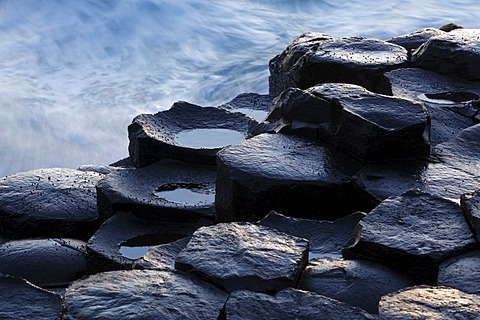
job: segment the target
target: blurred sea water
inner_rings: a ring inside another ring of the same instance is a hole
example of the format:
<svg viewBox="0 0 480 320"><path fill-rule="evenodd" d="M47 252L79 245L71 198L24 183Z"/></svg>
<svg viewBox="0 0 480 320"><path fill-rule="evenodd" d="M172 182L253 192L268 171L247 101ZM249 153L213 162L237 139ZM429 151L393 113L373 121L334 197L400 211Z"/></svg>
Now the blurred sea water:
<svg viewBox="0 0 480 320"><path fill-rule="evenodd" d="M354 35L384 39L414 31L424 27L438 27L452 21L469 28L479 28L477 16L480 6L477 0L402 0L377 1L363 0L340 1L288 0L181 0L86 0L76 1L54 0L1 0L0 5L0 176L35 168L50 167L77 167L82 164L107 164L127 156L128 138L126 128L134 116L141 113L154 113L169 108L174 101L184 100L202 105L218 105L243 92L268 93L268 61L283 50L291 40L305 31L317 31L336 36Z"/></svg>

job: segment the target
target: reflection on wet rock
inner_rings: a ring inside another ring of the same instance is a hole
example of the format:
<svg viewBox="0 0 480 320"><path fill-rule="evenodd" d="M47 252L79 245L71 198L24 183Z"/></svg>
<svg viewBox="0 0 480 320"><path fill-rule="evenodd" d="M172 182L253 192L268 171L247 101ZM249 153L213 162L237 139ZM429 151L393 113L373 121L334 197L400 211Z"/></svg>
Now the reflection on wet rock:
<svg viewBox="0 0 480 320"><path fill-rule="evenodd" d="M231 112L240 112L245 114L253 118L257 121L262 121L270 110L272 102L269 95L263 95L255 93L244 93L239 95L232 100L224 104L219 106L219 108L225 109Z"/></svg>

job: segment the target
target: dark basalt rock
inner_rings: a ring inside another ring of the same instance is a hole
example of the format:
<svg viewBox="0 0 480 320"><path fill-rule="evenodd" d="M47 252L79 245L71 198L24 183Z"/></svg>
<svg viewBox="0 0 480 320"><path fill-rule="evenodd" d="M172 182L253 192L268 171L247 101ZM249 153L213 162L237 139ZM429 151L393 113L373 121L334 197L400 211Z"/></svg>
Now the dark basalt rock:
<svg viewBox="0 0 480 320"><path fill-rule="evenodd" d="M185 222L203 220L212 221L215 213L214 205L216 172L215 167L210 166L190 164L178 161L165 159L142 169L125 169L112 172L97 184L98 209L101 214L108 216L118 212L132 212L138 216L165 221L174 221Z"/></svg>
<svg viewBox="0 0 480 320"><path fill-rule="evenodd" d="M480 29L458 29L433 37L415 51L412 57L412 61L416 67L432 70L442 74L451 75L456 75L467 80L480 80L480 74L478 71L480 68Z"/></svg>
<svg viewBox="0 0 480 320"><path fill-rule="evenodd" d="M299 288L307 291L314 292L365 310L371 313L378 313L378 303L381 297L389 293L397 291L403 288L409 287L415 284L411 279L382 265L363 260L344 260L336 258L323 258L311 261L303 273L299 284Z"/></svg>
<svg viewBox="0 0 480 320"><path fill-rule="evenodd" d="M407 52L403 47L383 41L358 37L335 38L319 33L306 33L294 40L283 52L272 59L269 64L270 73L269 84L271 97L275 97L283 91L291 87L306 89L319 83L336 82L357 84L375 92L382 74L387 71L407 65Z"/></svg>
<svg viewBox="0 0 480 320"><path fill-rule="evenodd" d="M180 252L175 261L175 268L192 272L224 288L230 292L235 290L268 291L277 291L289 286L295 286L303 269L308 262L308 240L285 234L267 227L246 223L223 223L212 226L199 228L194 234L184 250Z"/></svg>
<svg viewBox="0 0 480 320"><path fill-rule="evenodd" d="M66 291L65 300L65 320L82 319L167 319L217 319L229 295L219 289L202 281L178 272L157 271L149 270L136 270L132 271L116 271L97 274L73 283Z"/></svg>
<svg viewBox="0 0 480 320"><path fill-rule="evenodd" d="M264 119L270 110L272 103L272 101L269 95L263 95L255 93L242 93L229 102L219 106L219 108L225 109L231 112L240 112L252 117L256 120L260 121Z"/></svg>
<svg viewBox="0 0 480 320"><path fill-rule="evenodd" d="M359 210L372 209L368 205L363 203L361 192L354 192L349 176L358 170L358 164L348 156L335 148L324 144L313 142L297 137L280 134L262 134L236 145L229 146L218 153L217 158L216 217L218 221L236 221L240 220L255 221L260 219L272 210L288 215L317 219L335 219Z"/></svg>
<svg viewBox="0 0 480 320"><path fill-rule="evenodd" d="M343 250L344 258L363 258L386 263L403 270L424 283L436 283L439 264L451 257L462 253L474 248L477 244L459 206L454 202L420 191L409 191L398 197L388 198L373 210L358 224L355 242L352 246Z"/></svg>
<svg viewBox="0 0 480 320"><path fill-rule="evenodd" d="M443 35L444 31L434 28L424 28L405 35L397 36L387 40L387 42L402 46L409 52L419 47L433 36Z"/></svg>
<svg viewBox="0 0 480 320"><path fill-rule="evenodd" d="M178 255L187 245L191 238L190 236L189 236L170 243L165 244L151 247L142 258L134 261L133 268L136 269L162 270L166 269L170 270L174 270L175 266L175 260Z"/></svg>
<svg viewBox="0 0 480 320"><path fill-rule="evenodd" d="M385 85L391 88L394 95L399 97L417 102L421 102L428 110L431 118L430 141L432 146L445 142L452 139L462 130L476 123L475 117L479 111L471 101L480 98L480 83L476 82L466 81L462 79L438 74L434 72L420 69L411 68L409 69L400 69L394 70L385 74Z"/></svg>
<svg viewBox="0 0 480 320"><path fill-rule="evenodd" d="M341 251L343 247L350 243L354 235L354 230L359 221L365 217L365 213L357 212L343 218L332 221L318 221L288 217L271 211L267 216L258 222L258 224L269 227L288 234L309 240L309 260L317 257L334 256L341 257Z"/></svg>
<svg viewBox="0 0 480 320"><path fill-rule="evenodd" d="M398 291L398 292L387 295L382 298L379 304L379 315L381 319L458 319L472 320L480 318L480 298L478 295L468 294L455 289L444 287L439 287L419 286Z"/></svg>
<svg viewBox="0 0 480 320"><path fill-rule="evenodd" d="M128 128L130 141L129 148L130 158L136 167L143 167L161 159L170 158L188 162L204 164L215 164L215 154L224 146L243 140L251 126L255 125L256 121L242 113L232 113L220 108L210 107L203 107L184 102L176 102L169 110L151 114L143 114L136 116ZM207 137L204 132L198 132L192 130L209 130L212 129L219 129L224 131L212 133ZM195 135L184 141L181 135L190 133Z"/></svg>
<svg viewBox="0 0 480 320"><path fill-rule="evenodd" d="M62 300L60 296L35 286L22 279L5 276L0 276L0 318L4 320L32 319L39 320L58 320L62 319Z"/></svg>
<svg viewBox="0 0 480 320"><path fill-rule="evenodd" d="M8 238L45 237L68 237L85 239L91 235L104 217L100 217L97 211L95 185L104 175L92 172L83 172L78 170L53 168L35 170L19 173L0 179L0 234Z"/></svg>
<svg viewBox="0 0 480 320"><path fill-rule="evenodd" d="M232 293L227 301L225 308L226 319L236 320L251 319L249 320L272 319L374 319L375 317L362 310L323 296L314 293L298 290L291 288L287 288L275 294L274 296L261 293L256 293L249 291L236 291Z"/></svg>
<svg viewBox="0 0 480 320"><path fill-rule="evenodd" d="M467 293L480 294L480 251L477 250L472 252L449 259L440 265L438 277L438 285L446 286L458 289Z"/></svg>
<svg viewBox="0 0 480 320"><path fill-rule="evenodd" d="M64 286L84 275L86 272L86 244L82 241L70 239L33 239L29 240L18 240L6 242L0 245L0 274L9 275L23 278L37 285L46 287L51 286Z"/></svg>
<svg viewBox="0 0 480 320"><path fill-rule="evenodd" d="M88 261L88 273L94 273L111 270L128 269L132 269L136 259L122 254L122 247L151 247L157 245L170 243L190 235L202 224L187 224L163 222L141 219L130 213L118 213L105 222L87 243Z"/></svg>
<svg viewBox="0 0 480 320"><path fill-rule="evenodd" d="M470 226L476 237L477 241L480 241L480 190L470 193L463 194L460 199L461 207L468 222L469 222Z"/></svg>
<svg viewBox="0 0 480 320"><path fill-rule="evenodd" d="M348 84L322 84L309 89L308 92L320 98L330 102L331 110L331 123L327 126L319 126L320 136L363 161L378 161L383 158L394 158L414 156L426 156L430 152L428 135L429 131L429 121L428 116L422 105L409 100L372 93L359 86Z"/></svg>

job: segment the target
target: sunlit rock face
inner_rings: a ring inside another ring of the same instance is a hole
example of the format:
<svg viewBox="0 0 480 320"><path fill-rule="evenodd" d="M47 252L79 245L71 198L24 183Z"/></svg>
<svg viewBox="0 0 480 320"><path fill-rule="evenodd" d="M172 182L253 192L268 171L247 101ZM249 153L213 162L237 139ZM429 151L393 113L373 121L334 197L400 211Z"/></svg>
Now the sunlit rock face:
<svg viewBox="0 0 480 320"><path fill-rule="evenodd" d="M468 294L458 290L446 287L438 287L420 286L403 290L384 296L379 303L379 315L381 319L478 319L480 316L480 298L478 295Z"/></svg>
<svg viewBox="0 0 480 320"><path fill-rule="evenodd" d="M338 258L322 258L311 261L303 273L299 285L300 289L314 292L365 310L371 313L378 313L378 303L381 297L385 295L416 284L413 280L402 274L394 271L381 264L371 262L364 260L345 260Z"/></svg>
<svg viewBox="0 0 480 320"><path fill-rule="evenodd" d="M294 40L283 52L272 59L269 64L270 73L269 82L270 96L275 97L283 91L291 87L306 89L320 83L332 82L357 84L375 92L382 73L407 64L407 50L400 46L383 41L358 37L335 38L321 33L306 33Z"/></svg>
<svg viewBox="0 0 480 320"><path fill-rule="evenodd" d="M87 264L89 274L105 271L127 269L132 269L134 262L145 254L151 247L162 244L167 244L191 235L202 224L198 223L177 223L161 222L137 217L136 215L129 213L118 213L105 222L89 240L87 244L88 259Z"/></svg>
<svg viewBox="0 0 480 320"><path fill-rule="evenodd" d="M240 112L245 114L253 118L257 121L260 121L264 119L270 110L272 102L269 95L265 95L254 93L244 93L239 95L232 100L226 103L219 106L219 108L225 109L231 112Z"/></svg>
<svg viewBox="0 0 480 320"><path fill-rule="evenodd" d="M348 319L375 319L373 316L362 310L315 293L288 288L279 292L274 295L270 295L248 291L236 291L231 294L225 306L226 319L238 320L249 319L253 320L268 319L284 319L289 317L297 319L335 319L339 318Z"/></svg>
<svg viewBox="0 0 480 320"><path fill-rule="evenodd" d="M20 173L0 179L0 233L6 237L11 238L40 237L79 237L84 239L89 237L100 223L101 218L97 211L95 185L104 175L93 172L83 172L78 170L53 168L34 170Z"/></svg>
<svg viewBox="0 0 480 320"><path fill-rule="evenodd" d="M216 221L255 221L265 216L271 209L283 214L314 219L335 219L349 214L357 210L370 209L369 204L364 203L361 192L355 193L349 178L359 168L359 164L349 156L329 145L310 141L303 138L281 134L261 134L241 143L224 148L217 155Z"/></svg>
<svg viewBox="0 0 480 320"><path fill-rule="evenodd" d="M355 227L360 220L367 215L361 212L356 212L348 216L331 221L323 221L303 219L290 217L271 211L267 216L258 222L258 224L269 227L288 234L309 240L309 260L319 257L333 257L331 256L341 257L341 251L343 247L350 243L353 239Z"/></svg>
<svg viewBox="0 0 480 320"><path fill-rule="evenodd" d="M450 32L437 36L431 38L414 52L412 59L415 66L422 68L431 70L448 75L455 75L468 80L480 80L480 75L478 71L480 68L480 29L457 29Z"/></svg>
<svg viewBox="0 0 480 320"><path fill-rule="evenodd" d="M58 295L35 286L23 279L6 276L0 276L0 318L5 320L26 319L53 320L58 320L62 319L62 298Z"/></svg>
<svg viewBox="0 0 480 320"><path fill-rule="evenodd" d="M186 247L176 258L175 267L180 270L189 271L202 277L224 288L229 292L243 289L262 292L269 291L277 291L290 286L295 286L298 282L300 275L308 260L308 240L288 235L267 227L246 223L222 223L213 226L200 228L193 234L192 238Z"/></svg>
<svg viewBox="0 0 480 320"><path fill-rule="evenodd" d="M257 123L254 119L238 112L229 112L225 109L210 107L203 107L185 102L177 102L169 110L151 114L144 114L136 116L128 129L130 142L129 147L130 157L136 167L143 167L161 159L170 158L193 163L214 164L216 152L226 146L244 140L250 127Z"/></svg>
<svg viewBox="0 0 480 320"><path fill-rule="evenodd" d="M137 216L164 221L189 222L201 220L213 221L215 211L214 207L215 197L215 186L216 172L215 167L203 165L197 165L166 159L141 169L125 169L112 172L97 184L98 202L98 210L103 215L109 216L116 212L134 212Z"/></svg>
<svg viewBox="0 0 480 320"><path fill-rule="evenodd" d="M355 242L351 247L344 249L343 253L346 258L364 258L388 264L413 276L423 283L436 283L439 264L451 257L465 252L474 248L477 244L460 207L452 201L420 191L409 191L400 196L388 198L373 210L358 224Z"/></svg>
<svg viewBox="0 0 480 320"><path fill-rule="evenodd" d="M182 273L169 271L134 270L132 271L115 271L97 274L75 282L68 287L65 296L65 319L92 319L96 318L103 319L157 319L217 319L228 297L227 293L209 284Z"/></svg>
<svg viewBox="0 0 480 320"><path fill-rule="evenodd" d="M424 28L414 32L404 35L397 36L389 39L387 42L402 46L409 52L419 47L433 36L443 35L444 31L436 28Z"/></svg>
<svg viewBox="0 0 480 320"><path fill-rule="evenodd" d="M432 71L415 68L404 68L395 70L385 73L384 84L390 88L394 96L413 101L418 103L422 103L429 112L431 124L430 127L430 142L432 147L438 144L451 140L461 131L477 123L476 116L480 111L473 101L480 98L480 82L467 81L452 75L442 75Z"/></svg>
<svg viewBox="0 0 480 320"><path fill-rule="evenodd" d="M480 251L476 250L450 259L441 264L439 268L438 281L438 285L446 286L458 289L467 293L480 294Z"/></svg>
<svg viewBox="0 0 480 320"><path fill-rule="evenodd" d="M480 189L474 192L468 193L462 195L460 201L462 209L477 239L480 240Z"/></svg>
<svg viewBox="0 0 480 320"><path fill-rule="evenodd" d="M6 242L0 245L0 274L13 276L23 278L39 286L64 286L84 275L86 272L86 243L82 241L70 239L31 239L27 240L16 240Z"/></svg>

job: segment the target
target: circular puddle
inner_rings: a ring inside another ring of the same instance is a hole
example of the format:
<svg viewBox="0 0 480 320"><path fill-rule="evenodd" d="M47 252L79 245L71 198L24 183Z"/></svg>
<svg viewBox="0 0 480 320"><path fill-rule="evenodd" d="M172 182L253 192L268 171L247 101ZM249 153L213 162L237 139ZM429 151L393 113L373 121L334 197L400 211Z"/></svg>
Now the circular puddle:
<svg viewBox="0 0 480 320"><path fill-rule="evenodd" d="M182 131L176 135L175 139L180 145L191 148L220 148L243 141L245 138L245 134L236 130L226 129L213 128L211 129L196 129L186 130Z"/></svg>
<svg viewBox="0 0 480 320"><path fill-rule="evenodd" d="M260 121L264 120L268 113L267 111L250 109L246 108L240 108L231 110L233 112L239 112L245 114L254 118L255 120Z"/></svg>
<svg viewBox="0 0 480 320"><path fill-rule="evenodd" d="M442 93L425 93L418 95L418 98L423 101L438 104L455 104L467 102L472 100L476 100L480 98L477 94L469 92L444 92Z"/></svg>

